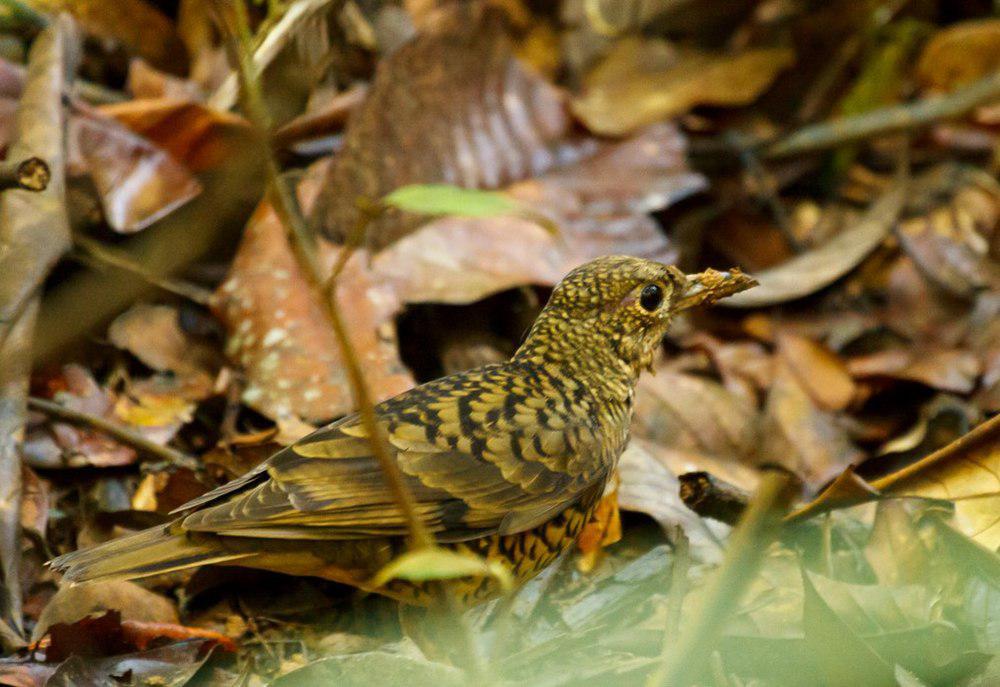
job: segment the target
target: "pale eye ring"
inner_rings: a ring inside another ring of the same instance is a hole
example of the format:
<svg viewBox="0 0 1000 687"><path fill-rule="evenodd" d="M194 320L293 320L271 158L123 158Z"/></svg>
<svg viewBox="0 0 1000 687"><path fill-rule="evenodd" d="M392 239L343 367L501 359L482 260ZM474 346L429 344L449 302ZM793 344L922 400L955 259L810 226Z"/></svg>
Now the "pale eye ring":
<svg viewBox="0 0 1000 687"><path fill-rule="evenodd" d="M662 304L664 297L663 289L659 284L651 283L644 286L640 293L639 300L640 306L645 310L649 312L653 312Z"/></svg>

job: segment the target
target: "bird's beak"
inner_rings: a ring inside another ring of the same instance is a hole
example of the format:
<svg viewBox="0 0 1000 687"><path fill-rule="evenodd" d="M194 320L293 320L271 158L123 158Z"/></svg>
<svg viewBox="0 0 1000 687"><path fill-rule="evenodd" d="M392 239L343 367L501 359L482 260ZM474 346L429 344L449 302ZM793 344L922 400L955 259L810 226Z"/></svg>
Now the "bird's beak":
<svg viewBox="0 0 1000 687"><path fill-rule="evenodd" d="M757 285L757 281L737 268L727 271L718 271L710 268L703 272L684 276L683 291L675 302L673 308L674 312L685 310L698 305L714 303L718 300L746 290Z"/></svg>

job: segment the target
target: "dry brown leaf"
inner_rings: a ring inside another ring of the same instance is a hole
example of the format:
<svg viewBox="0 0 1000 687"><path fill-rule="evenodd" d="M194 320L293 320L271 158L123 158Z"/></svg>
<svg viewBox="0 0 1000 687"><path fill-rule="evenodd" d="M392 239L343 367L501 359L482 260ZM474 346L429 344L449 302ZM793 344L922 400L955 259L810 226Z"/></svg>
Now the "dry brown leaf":
<svg viewBox="0 0 1000 687"><path fill-rule="evenodd" d="M873 482L872 486L888 496L915 496L948 500L954 504L957 524L961 530L981 544L994 551L1000 546L1000 415L983 423L966 435L908 467Z"/></svg>
<svg viewBox="0 0 1000 687"><path fill-rule="evenodd" d="M882 497L915 497L945 500L954 506L956 526L992 552L1000 546L1000 416L996 416L946 446L903 469L868 483L857 477L849 470L814 500L791 515L791 519L802 519L826 510L841 508ZM836 486L854 483L852 487Z"/></svg>
<svg viewBox="0 0 1000 687"><path fill-rule="evenodd" d="M73 410L116 422L152 441L165 445L190 418L194 407L193 400L207 396L206 386L198 384L187 386L176 378L155 377L130 383L129 395L118 395L99 385L84 367L72 364L63 367L61 376L51 380L50 386L54 391L54 400ZM99 431L38 416L29 426L23 446L23 453L29 465L40 468L91 467L108 467L126 465L136 462L137 456L135 449L119 443Z"/></svg>
<svg viewBox="0 0 1000 687"><path fill-rule="evenodd" d="M937 389L964 394L970 393L975 387L982 365L978 357L969 351L954 349L919 347L909 348L895 348L849 359L845 364L853 377L863 378L872 377L888 377L918 382Z"/></svg>
<svg viewBox="0 0 1000 687"><path fill-rule="evenodd" d="M778 341L780 354L796 376L801 385L821 408L833 411L845 409L854 397L856 391L854 383L846 366L834 353L824 346L812 340L791 334L779 334Z"/></svg>
<svg viewBox="0 0 1000 687"><path fill-rule="evenodd" d="M201 191L201 185L184 166L155 144L77 100L70 100L67 145L68 174L78 176L87 175L91 177L108 222L114 230L129 233L140 230L191 199ZM24 82L24 71L19 67L0 60L0 80L3 84L4 97L16 100L20 95ZM0 102L0 147L8 144L15 103L5 99Z"/></svg>
<svg viewBox="0 0 1000 687"><path fill-rule="evenodd" d="M895 222L905 200L905 188L897 184L876 201L855 226L844 230L834 238L821 246L801 254L778 266L754 274L760 285L753 289L733 296L720 302L723 306L745 308L777 304L807 296L829 285L853 269L884 240Z"/></svg>
<svg viewBox="0 0 1000 687"><path fill-rule="evenodd" d="M834 415L818 407L801 383L798 376L783 354L776 359L775 380L768 394L761 436L760 458L762 462L779 464L793 471L814 487L820 485L863 456L862 452L850 442L846 432L838 423Z"/></svg>
<svg viewBox="0 0 1000 687"><path fill-rule="evenodd" d="M136 304L113 321L108 330L108 337L112 344L131 353L146 365L155 370L172 372L180 376L205 377L210 385L215 354L210 347L196 342L181 329L178 310L170 305Z"/></svg>
<svg viewBox="0 0 1000 687"><path fill-rule="evenodd" d="M112 610L119 611L124 619L151 622L178 623L179 619L175 605L166 598L147 590L132 582L120 580L104 581L96 583L86 583L64 586L55 595L43 611L33 632L33 639L37 641L43 637L51 626L58 623L72 623L92 614Z"/></svg>
<svg viewBox="0 0 1000 687"><path fill-rule="evenodd" d="M570 269L592 258L611 253L624 253L666 262L676 262L676 252L653 220L644 212L660 208L704 187L703 177L686 169L683 157L683 139L674 126L660 125L617 145L609 145L591 159L509 187L506 192L526 206L552 219L561 229L557 237L528 219L513 217L474 218L450 217L435 220L374 256L372 268L380 280L391 281L405 302L430 302L467 303L504 289L525 284L554 285Z"/></svg>
<svg viewBox="0 0 1000 687"><path fill-rule="evenodd" d="M247 145L252 139L251 129L246 120L234 114L211 109L206 106L188 99L165 98L143 99L102 106L100 111L116 120L135 132L160 146L192 171L197 173L217 167L238 147Z"/></svg>
<svg viewBox="0 0 1000 687"><path fill-rule="evenodd" d="M350 389L336 339L321 307L289 246L281 222L266 203L257 210L248 225L226 281L215 294L213 308L230 331L226 354L243 365L250 381L242 397L248 405L275 419L296 415L312 420L326 420L353 410ZM400 362L396 348L393 315L402 306L390 286L372 281L363 251L351 257L338 281L337 295L347 326L375 399L391 397L413 386L413 379ZM337 250L332 248L328 251L332 260Z"/></svg>
<svg viewBox="0 0 1000 687"><path fill-rule="evenodd" d="M129 62L126 89L131 95L133 99L141 100L167 98L200 102L205 95L199 85L191 80L178 77L159 70L153 67L146 61L141 58L135 58Z"/></svg>
<svg viewBox="0 0 1000 687"><path fill-rule="evenodd" d="M561 95L555 88L517 63L504 32L501 15L487 8L479 18L475 9L459 7L436 31L422 33L380 63L368 97L347 126L343 149L330 169L313 216L326 235L340 242L350 238L358 223L358 198L374 201L401 186L416 183L445 183L471 188L493 188L540 174L571 160L575 146L563 146L570 124ZM368 227L367 244L379 250L412 231L425 219L392 211L374 222Z"/></svg>
<svg viewBox="0 0 1000 687"><path fill-rule="evenodd" d="M726 55L677 50L665 40L630 37L619 41L605 59L586 76L584 92L573 101L573 111L592 131L605 135L623 135L649 124L683 114L697 105L736 106L751 103L772 83L777 74L794 63L794 52L787 48L752 49L733 55Z"/></svg>
<svg viewBox="0 0 1000 687"><path fill-rule="evenodd" d="M657 443L669 449L745 461L754 454L757 441L757 421L755 409L743 399L732 394L719 384L707 378L660 369L655 374L641 377L637 390L634 429L637 436Z"/></svg>
<svg viewBox="0 0 1000 687"><path fill-rule="evenodd" d="M916 75L924 87L948 91L992 73L1000 67L1000 19L991 18L960 22L938 31L926 44L917 64Z"/></svg>
<svg viewBox="0 0 1000 687"><path fill-rule="evenodd" d="M620 509L647 514L667 530L680 526L689 538L695 560L717 562L721 559L722 551L720 540L728 528L721 524L706 521L685 506L679 496L679 483L676 470L663 462L663 456L672 452L653 443L633 439L622 455L618 467L619 480L618 499ZM700 457L696 456L694 462L701 463Z"/></svg>
<svg viewBox="0 0 1000 687"><path fill-rule="evenodd" d="M120 232L131 233L141 230L190 200L200 192L201 186L188 170L161 149L112 120L90 110L69 119L70 143L69 164L71 173L86 173L92 180L100 198L105 218L110 226Z"/></svg>
<svg viewBox="0 0 1000 687"><path fill-rule="evenodd" d="M143 57L158 67L178 72L186 65L186 50L179 38L172 22L154 6L142 0L25 0L27 5L38 11L55 15L61 12L68 12L79 22L84 31L99 38L119 42L130 52Z"/></svg>
<svg viewBox="0 0 1000 687"><path fill-rule="evenodd" d="M1000 209L1000 185L989 175L966 172L961 178L965 183L943 204L932 209L922 216L904 220L897 226L897 235L903 249L927 277L940 287L957 297L970 298L981 290L1000 288L1000 270L989 254L991 240L995 235Z"/></svg>

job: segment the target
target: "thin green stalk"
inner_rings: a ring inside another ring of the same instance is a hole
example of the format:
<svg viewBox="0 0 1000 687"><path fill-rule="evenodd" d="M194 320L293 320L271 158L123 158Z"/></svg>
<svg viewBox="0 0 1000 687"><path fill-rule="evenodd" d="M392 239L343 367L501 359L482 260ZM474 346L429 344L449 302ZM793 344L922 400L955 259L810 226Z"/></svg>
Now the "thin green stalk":
<svg viewBox="0 0 1000 687"><path fill-rule="evenodd" d="M301 216L291 190L283 181L269 141L271 121L263 100L256 68L253 62L253 39L245 6L241 0L228 3L223 0L212 0L220 24L229 35L248 116L264 143L264 158L270 200L289 237L290 243L330 321L344 360L355 403L369 438L374 457L378 460L384 476L397 504L407 521L411 545L416 548L434 546L433 538L419 516L415 502L396 463L390 457L384 432L376 419L373 400L345 326L334 294L327 290L323 267L319 259L316 239Z"/></svg>
<svg viewBox="0 0 1000 687"><path fill-rule="evenodd" d="M686 687L701 674L710 659L726 621L736 609L740 600L759 570L768 549L780 533L782 516L787 511L796 491L797 479L785 471L772 470L765 473L755 494L742 518L732 532L723 562L708 585L701 605L692 622L673 644L661 667L650 679L649 686Z"/></svg>

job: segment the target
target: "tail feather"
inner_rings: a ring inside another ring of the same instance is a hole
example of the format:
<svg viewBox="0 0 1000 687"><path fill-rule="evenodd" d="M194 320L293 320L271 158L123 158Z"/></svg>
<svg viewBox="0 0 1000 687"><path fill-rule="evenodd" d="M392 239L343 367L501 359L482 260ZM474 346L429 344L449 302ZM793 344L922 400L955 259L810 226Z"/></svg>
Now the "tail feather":
<svg viewBox="0 0 1000 687"><path fill-rule="evenodd" d="M253 552L237 552L225 549L212 537L190 537L171 525L165 525L152 528L93 547L60 556L50 561L51 567L62 572L68 581L77 582L106 578L133 579L155 575L206 564L227 562L253 556Z"/></svg>

